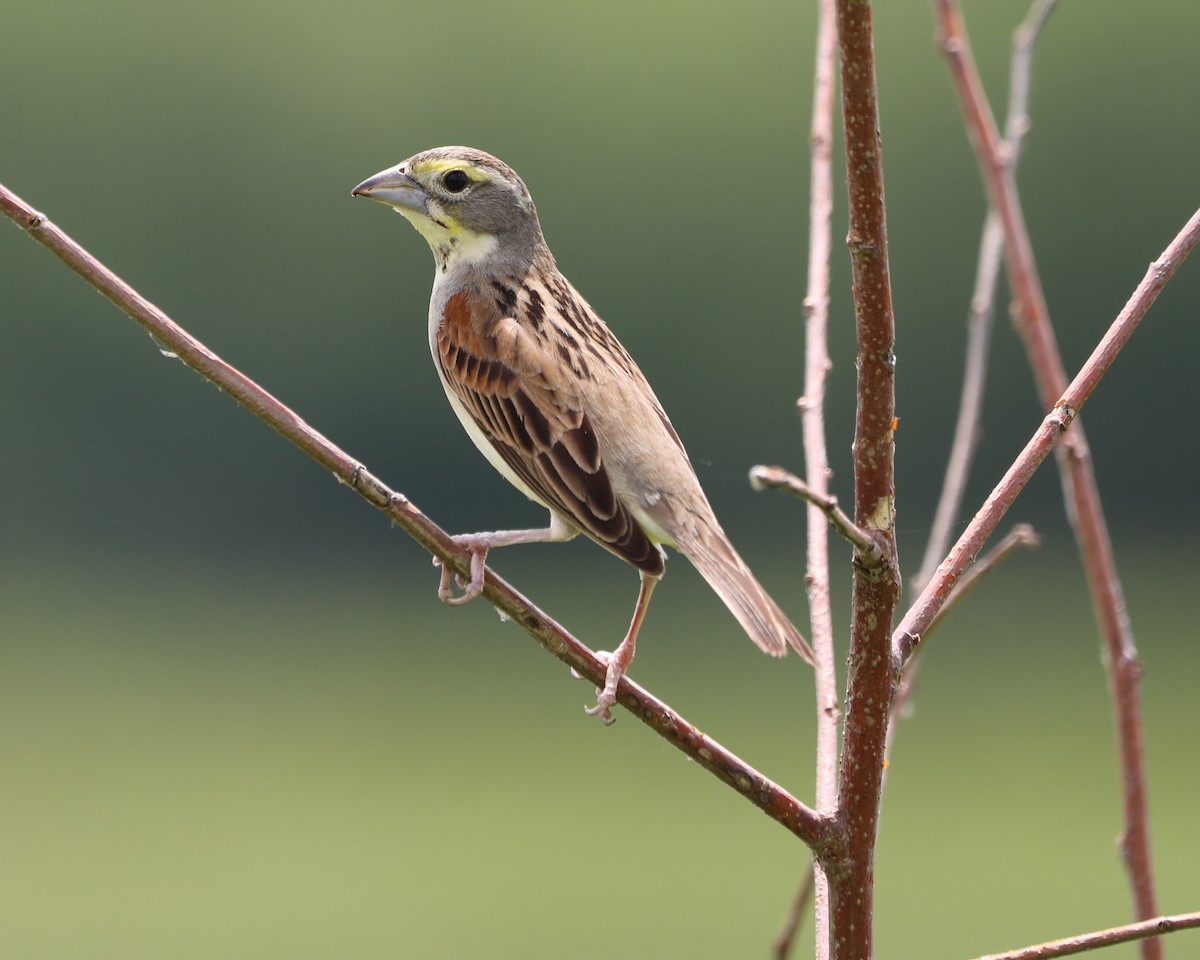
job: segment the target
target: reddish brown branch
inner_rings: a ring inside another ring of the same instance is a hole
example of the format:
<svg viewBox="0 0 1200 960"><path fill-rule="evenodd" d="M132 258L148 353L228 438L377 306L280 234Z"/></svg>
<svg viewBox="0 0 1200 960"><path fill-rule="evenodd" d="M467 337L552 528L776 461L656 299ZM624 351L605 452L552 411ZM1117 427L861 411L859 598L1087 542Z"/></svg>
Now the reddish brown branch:
<svg viewBox="0 0 1200 960"><path fill-rule="evenodd" d="M954 436L942 487L921 566L915 578L909 577L907 585L913 596L919 595L935 574L938 564L947 552L963 501L979 434L992 336L996 292L1003 256L1003 230L998 215L989 208L981 236L975 281L967 319L967 338L962 385ZM1029 105L1034 49L1043 25L1057 0L1036 0L1014 35L1010 69L1009 96L1005 126L1005 146L1014 172L1029 125ZM891 757L899 720L915 696L920 656L906 662L892 704L887 750ZM951 594L938 619L963 593L959 588Z"/></svg>
<svg viewBox="0 0 1200 960"><path fill-rule="evenodd" d="M1147 272L1092 354L1063 394L1059 403L1046 418L972 520L893 634L895 656L902 665L908 659L967 567L983 546L1017 495L1085 403L1168 281L1200 240L1200 210L1196 211Z"/></svg>
<svg viewBox="0 0 1200 960"><path fill-rule="evenodd" d="M900 590L894 543L894 323L887 244L883 166L873 46L871 6L864 0L836 0L849 213L848 245L850 250L856 323L857 400L853 454L856 526L879 534L885 551L883 558L869 559L856 552L852 589L850 650L837 815L845 834L846 859L837 863L821 860L831 888L831 955L841 960L867 960L873 953L874 858L889 708L897 674L889 644L890 628Z"/></svg>
<svg viewBox="0 0 1200 960"><path fill-rule="evenodd" d="M975 281L967 321L968 332L961 394L951 451L923 560L916 577L909 579L909 588L916 596L929 583L949 546L963 500L978 438L993 326L995 299L1003 253L1003 228L997 213L989 208L980 243ZM1034 47L1044 24L1057 0L1036 0L1014 35L1004 146L1014 173L1029 126L1029 109ZM917 658L906 663L893 701L888 748L890 757L897 728L896 720L913 699L920 662Z"/></svg>
<svg viewBox="0 0 1200 960"><path fill-rule="evenodd" d="M977 554L1026 482L1095 388L1163 288L1200 239L1200 213L1199 209L1157 260L1151 264L1145 276L1078 374L1064 392L1062 399L1038 430L971 522L927 586L894 633L895 653L901 663L907 660L968 565Z"/></svg>
<svg viewBox="0 0 1200 960"><path fill-rule="evenodd" d="M1131 883L1136 916L1144 919L1157 913L1151 854L1139 688L1141 670L1096 481L1092 459L1082 427L1078 424L1059 452L1058 461L1067 502L1101 630L1116 725L1124 794L1124 828L1120 843ZM989 199L1004 226L1006 263L1014 298L1014 319L1021 334L1041 399L1048 407L1066 387L1066 375L1051 323L1020 201L971 52L957 0L935 0L941 40L980 163ZM1162 952L1155 941L1147 941L1142 948L1144 960L1157 960Z"/></svg>
<svg viewBox="0 0 1200 960"><path fill-rule="evenodd" d="M985 386L998 279L1003 253L1003 227L995 210L989 209L981 237L975 281L967 322L968 333L961 397L951 453L925 554L915 581L916 591L924 588L941 558L945 555L961 505L977 440ZM1033 6L1014 34L1004 140L1001 146L1011 173L1015 175L1025 138L1030 126L1029 109L1034 49L1043 27L1057 0L1034 0Z"/></svg>
<svg viewBox="0 0 1200 960"><path fill-rule="evenodd" d="M1188 929L1200 927L1200 912L1168 916L1162 916L1127 925L1079 935L998 954L993 954L978 958L978 960L1047 960Z"/></svg>
<svg viewBox="0 0 1200 960"><path fill-rule="evenodd" d="M260 386L213 353L37 211L0 185L0 210L143 327L165 348L232 397L388 516L434 556L469 577L469 556L403 495L392 490ZM617 700L644 723L806 843L820 851L834 839L829 818L817 814L628 678L621 680ZM550 653L598 686L603 684L607 664L499 576L488 570L483 594L489 603L523 626Z"/></svg>

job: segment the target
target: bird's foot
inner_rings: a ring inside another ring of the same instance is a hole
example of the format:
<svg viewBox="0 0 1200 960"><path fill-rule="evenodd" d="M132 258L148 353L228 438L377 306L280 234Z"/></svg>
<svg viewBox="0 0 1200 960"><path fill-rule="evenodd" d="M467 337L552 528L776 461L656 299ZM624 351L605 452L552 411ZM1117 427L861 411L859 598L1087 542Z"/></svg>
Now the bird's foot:
<svg viewBox="0 0 1200 960"><path fill-rule="evenodd" d="M611 709L616 703L618 685L633 659L636 637L628 635L612 655L604 651L598 652L598 656L606 662L606 674L604 687L597 689L597 703L592 707L585 708L585 712L590 716L598 716L606 726L615 722Z"/></svg>
<svg viewBox="0 0 1200 960"><path fill-rule="evenodd" d="M492 544L483 538L469 535L453 537L454 543L470 552L470 580L466 581L438 558L433 558L434 565L441 568L441 574L437 594L442 602L452 605L463 605L479 595L483 591L486 557ZM455 596L452 586L452 580L457 583L462 592Z"/></svg>
<svg viewBox="0 0 1200 960"><path fill-rule="evenodd" d="M611 695L606 696L606 692L609 691L610 681L606 674L605 688L596 687L597 703L594 707L585 707L585 713L591 716L599 716L605 725L610 725L616 721L611 712L611 708L615 703L615 690L620 674L611 683ZM613 654L608 651L599 650L594 652L597 657L611 667L613 660ZM574 679L581 680L587 679L572 667L571 674Z"/></svg>
<svg viewBox="0 0 1200 960"><path fill-rule="evenodd" d="M606 685L605 689L597 688L597 703L591 707L585 707L585 713L590 716L599 716L602 723L606 726L612 725L615 721L610 709L616 702L615 690L610 693Z"/></svg>

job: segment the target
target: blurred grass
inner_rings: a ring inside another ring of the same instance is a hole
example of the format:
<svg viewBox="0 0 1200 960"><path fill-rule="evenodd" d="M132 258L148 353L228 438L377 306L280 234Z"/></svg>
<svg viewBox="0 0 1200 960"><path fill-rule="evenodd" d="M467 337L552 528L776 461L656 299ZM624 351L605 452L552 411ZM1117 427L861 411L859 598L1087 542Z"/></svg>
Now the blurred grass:
<svg viewBox="0 0 1200 960"><path fill-rule="evenodd" d="M100 570L41 560L6 570L0 608L2 798L0 927L8 956L234 957L415 956L762 956L804 859L790 836L626 716L608 730L582 716L589 691L483 605L453 611L433 601L433 575L402 550L396 569L342 566L336 576L301 567L227 567L217 575L115 557ZM1086 598L1068 557L1046 553L1015 559L933 638L915 714L905 723L890 772L878 866L879 944L886 955L961 956L1118 922L1128 911L1113 839L1119 824L1111 729ZM809 797L811 693L798 661L771 662L742 642L695 577L677 564L650 621L634 674L764 771ZM1133 579L1129 590L1145 658L1151 795L1164 909L1190 909L1199 847L1194 820L1194 645L1178 642L1181 577ZM615 561L596 583L540 582L550 610L592 613L569 622L585 634L616 629L634 585ZM535 566L558 548L532 549Z"/></svg>

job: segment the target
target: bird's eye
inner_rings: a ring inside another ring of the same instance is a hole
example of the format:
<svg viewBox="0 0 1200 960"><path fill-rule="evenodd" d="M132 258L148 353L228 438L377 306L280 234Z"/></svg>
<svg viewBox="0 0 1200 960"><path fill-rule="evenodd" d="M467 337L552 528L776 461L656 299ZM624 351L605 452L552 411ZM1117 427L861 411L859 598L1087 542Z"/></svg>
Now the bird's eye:
<svg viewBox="0 0 1200 960"><path fill-rule="evenodd" d="M471 181L469 175L460 169L449 170L443 177L442 182L445 188L452 193L460 193L467 188Z"/></svg>

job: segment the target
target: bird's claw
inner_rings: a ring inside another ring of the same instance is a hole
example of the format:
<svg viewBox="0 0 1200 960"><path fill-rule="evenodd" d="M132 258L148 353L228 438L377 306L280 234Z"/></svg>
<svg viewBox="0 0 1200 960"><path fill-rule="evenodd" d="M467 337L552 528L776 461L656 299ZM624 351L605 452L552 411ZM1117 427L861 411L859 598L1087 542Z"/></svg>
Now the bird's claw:
<svg viewBox="0 0 1200 960"><path fill-rule="evenodd" d="M611 708L615 703L615 696L607 697L602 689L597 688L598 699L594 707L585 707L585 713L590 716L599 716L602 723L606 726L611 725L616 721L611 712Z"/></svg>

